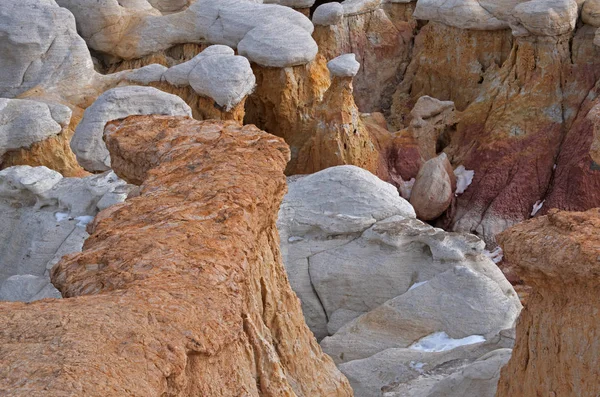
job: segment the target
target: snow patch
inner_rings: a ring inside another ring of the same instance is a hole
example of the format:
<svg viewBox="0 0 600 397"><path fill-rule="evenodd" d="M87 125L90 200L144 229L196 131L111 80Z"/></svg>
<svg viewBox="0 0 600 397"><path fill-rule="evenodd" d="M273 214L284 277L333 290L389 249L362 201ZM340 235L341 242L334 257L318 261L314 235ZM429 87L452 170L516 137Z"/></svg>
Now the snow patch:
<svg viewBox="0 0 600 397"><path fill-rule="evenodd" d="M69 215L69 213L58 212L54 214L57 222L61 222L70 218Z"/></svg>
<svg viewBox="0 0 600 397"><path fill-rule="evenodd" d="M423 367L427 364L425 363L412 361L409 363L409 367L421 373L423 372Z"/></svg>
<svg viewBox="0 0 600 397"><path fill-rule="evenodd" d="M464 166L462 165L454 169L454 173L457 179L457 186L455 195L463 194L468 187L469 187L473 180L475 171L471 170L466 170Z"/></svg>
<svg viewBox="0 0 600 397"><path fill-rule="evenodd" d="M411 285L407 292L417 288L422 285L426 284L428 281L427 279L426 281L418 282Z"/></svg>
<svg viewBox="0 0 600 397"><path fill-rule="evenodd" d="M304 239L303 237L297 236L292 236L288 238L288 242L291 243L299 241L303 241Z"/></svg>
<svg viewBox="0 0 600 397"><path fill-rule="evenodd" d="M86 227L94 218L94 216L79 216L74 219L78 221L78 222L76 226L82 227Z"/></svg>
<svg viewBox="0 0 600 397"><path fill-rule="evenodd" d="M545 201L545 200L540 201L538 200L533 206L533 208L531 214L532 217L536 215L543 206Z"/></svg>
<svg viewBox="0 0 600 397"><path fill-rule="evenodd" d="M404 199L409 200L412 193L412 189L414 185L416 180L415 178L411 178L409 181L405 181L400 178L399 187L398 187L400 194Z"/></svg>
<svg viewBox="0 0 600 397"><path fill-rule="evenodd" d="M497 264L501 262L503 259L503 251L502 249L499 245L497 248L492 251L485 250L483 254L490 258L493 262Z"/></svg>
<svg viewBox="0 0 600 397"><path fill-rule="evenodd" d="M460 339L454 339L450 337L444 332L437 332L424 337L407 348L413 350L417 350L427 352L440 352L454 349L460 346L470 345L476 343L485 342L485 338L480 335L473 335Z"/></svg>

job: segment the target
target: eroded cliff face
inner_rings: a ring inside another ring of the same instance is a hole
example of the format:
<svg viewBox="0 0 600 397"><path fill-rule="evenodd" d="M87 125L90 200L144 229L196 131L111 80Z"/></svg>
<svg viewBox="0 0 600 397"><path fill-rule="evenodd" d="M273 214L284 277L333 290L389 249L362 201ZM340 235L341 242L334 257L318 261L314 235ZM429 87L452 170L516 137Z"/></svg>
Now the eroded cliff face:
<svg viewBox="0 0 600 397"><path fill-rule="evenodd" d="M518 321L516 345L511 360L502 371L497 397L512 396L597 396L600 392L598 356L600 347L598 335L598 259L600 255L598 232L600 228L600 210L596 209L585 212L562 212L552 211L547 215L518 225L501 234L498 239L504 250L506 258L514 265L519 276L534 288Z"/></svg>
<svg viewBox="0 0 600 397"><path fill-rule="evenodd" d="M198 122L184 117L135 116L108 124L106 138L115 171L126 180L140 185L138 196L101 212L89 227L90 235L81 254L66 256L52 271L52 281L68 299L39 301L33 304L1 303L0 356L4 364L0 370L0 390L15 395L63 395L73 393L100 395L338 396L352 396L349 385L328 356L324 354L304 322L299 302L291 289L281 263L275 218L286 187L283 171L290 153L283 141L251 126L242 127L233 122Z"/></svg>

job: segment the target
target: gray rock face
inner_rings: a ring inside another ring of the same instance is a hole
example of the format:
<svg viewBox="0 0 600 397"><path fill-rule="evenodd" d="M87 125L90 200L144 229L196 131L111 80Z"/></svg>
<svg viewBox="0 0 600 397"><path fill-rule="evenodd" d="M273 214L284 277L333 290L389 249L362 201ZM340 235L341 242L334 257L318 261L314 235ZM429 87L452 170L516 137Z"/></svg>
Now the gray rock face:
<svg viewBox="0 0 600 397"><path fill-rule="evenodd" d="M58 7L53 0L22 0L18 1L0 1L0 54L0 69L2 73L0 84L0 97L13 98L35 87L41 91L57 89L73 87L82 87L89 84L96 75L90 55L84 40L77 34L75 20L69 11Z"/></svg>
<svg viewBox="0 0 600 397"><path fill-rule="evenodd" d="M360 63L356 59L356 54L345 54L340 56L339 56L328 62L327 66L332 76L337 77L354 77L358 72L360 68Z"/></svg>
<svg viewBox="0 0 600 397"><path fill-rule="evenodd" d="M11 99L0 98L0 158L6 151L25 147L29 147L34 143L41 141L58 134L69 125L72 112L68 107L60 104L45 103L31 100Z"/></svg>
<svg viewBox="0 0 600 397"><path fill-rule="evenodd" d="M492 351L512 347L513 339L502 336L513 326L522 306L515 292L498 267L484 254L485 243L473 235L446 232L419 221L407 202L399 196L397 190L365 171L351 166L330 168L312 175L288 179L289 191L282 202L278 223L282 243L281 249L291 285L300 298L307 323L321 342L322 347L335 361L351 382L356 394L364 397L381 396L382 388L387 391L411 383L411 389L422 391L433 389L441 380L460 390L469 387L489 393L496 384L486 375L500 368L497 360L484 368L475 362Z"/></svg>
<svg viewBox="0 0 600 397"><path fill-rule="evenodd" d="M20 300L27 301L49 297L58 297L49 280L49 271L60 259L63 255L80 251L87 236L85 227L99 211L112 205L125 200L130 189L128 185L111 172L83 178L63 178L60 174L45 167L16 166L0 171L0 263L0 300Z"/></svg>
<svg viewBox="0 0 600 397"><path fill-rule="evenodd" d="M383 397L492 397L496 395L497 387L501 369L509 360L512 352L511 348L500 348L492 351L450 374L437 374L433 375L425 374L408 382L399 385L383 393Z"/></svg>
<svg viewBox="0 0 600 397"><path fill-rule="evenodd" d="M93 172L110 170L110 156L102 138L105 126L109 121L124 118L131 115L147 115L152 114L186 116L191 117L191 108L179 97L151 87L126 86L112 89L105 92L84 112L84 116L79 124L71 141L71 148L75 154L80 165L87 170Z"/></svg>

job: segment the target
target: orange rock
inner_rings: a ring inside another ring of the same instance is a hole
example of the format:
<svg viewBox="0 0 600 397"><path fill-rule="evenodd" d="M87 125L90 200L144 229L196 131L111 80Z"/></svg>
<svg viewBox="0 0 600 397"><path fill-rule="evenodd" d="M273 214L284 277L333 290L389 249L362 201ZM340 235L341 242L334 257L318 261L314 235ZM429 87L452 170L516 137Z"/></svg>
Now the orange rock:
<svg viewBox="0 0 600 397"><path fill-rule="evenodd" d="M353 97L352 77L334 77L332 84L325 94L322 102L315 112L314 129L312 136L300 151L296 165L292 172L303 174L316 172L332 166L345 165L355 165L376 174L380 162L378 150L372 141L370 134L362 121Z"/></svg>
<svg viewBox="0 0 600 397"><path fill-rule="evenodd" d="M584 212L563 212L551 211L549 215L537 218L520 224L499 235L498 240L503 247L505 256L511 263L524 282L532 287L528 302L517 323L517 336L512 358L502 371L497 397L577 396L582 397L594 397L600 395L600 367L597 362L600 352L598 311L600 311L598 274L600 270L600 209Z"/></svg>
<svg viewBox="0 0 600 397"><path fill-rule="evenodd" d="M305 324L299 302L290 287L281 261L275 219L286 186L283 170L290 154L284 142L251 126L240 127L236 122L199 121L183 118L160 116L136 116L108 124L106 139L115 171L128 181L140 184L140 195L100 213L89 227L91 234L82 253L65 257L52 271L52 281L68 299L39 301L33 304L9 303L0 304L0 392L24 396L102 395L107 396L352 396L351 387L322 350Z"/></svg>

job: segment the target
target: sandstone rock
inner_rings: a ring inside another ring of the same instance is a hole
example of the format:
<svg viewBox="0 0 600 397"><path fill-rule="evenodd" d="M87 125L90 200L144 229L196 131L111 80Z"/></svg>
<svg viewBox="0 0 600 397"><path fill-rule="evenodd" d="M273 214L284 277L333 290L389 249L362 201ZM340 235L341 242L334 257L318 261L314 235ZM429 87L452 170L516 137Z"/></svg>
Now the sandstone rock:
<svg viewBox="0 0 600 397"><path fill-rule="evenodd" d="M280 261L275 226L276 211L286 186L283 172L289 153L283 142L250 126L242 127L235 123L199 122L185 118L138 116L110 124L106 140L117 172L130 181L140 183L140 196L100 213L91 226L92 233L82 254L68 256L52 270L53 283L70 299L36 302L32 304L3 303L0 308L3 331L0 338L5 365L0 370L1 388L17 395L29 395L43 389L46 395L63 395L77 389L92 394L124 394L153 395L162 394L234 396L243 393L253 396L350 396L353 391L328 357L324 355L303 321L298 300L290 288ZM61 349L53 348L51 338L61 338ZM22 343L25 328L29 343Z"/></svg>
<svg viewBox="0 0 600 397"><path fill-rule="evenodd" d="M417 176L411 192L410 201L414 208L418 218L424 220L433 220L439 217L449 206L453 199L455 190L450 176L454 177L451 166L445 153L441 153L443 154L424 163Z"/></svg>
<svg viewBox="0 0 600 397"><path fill-rule="evenodd" d="M413 30L416 24L409 10L410 6L394 3L385 5L390 8L390 12L386 11L380 1L364 1L344 1L342 5L344 12L343 22L329 26L320 25L316 26L314 36L319 46L319 52L329 61L342 54L355 53L358 61L362 66L354 80L356 90L354 94L358 108L363 112L375 112L389 109L393 89L403 75L410 58L413 39ZM322 6L335 7L326 4Z"/></svg>
<svg viewBox="0 0 600 397"><path fill-rule="evenodd" d="M297 156L297 160L288 166L288 173L313 173L333 166L344 165L355 165L374 173L385 179L386 172L377 142L377 137L372 135L360 116L353 97L352 74L357 71L360 66L356 61L353 54L336 58L327 64L333 79L332 83L320 104L315 110L313 117L311 136L306 141Z"/></svg>
<svg viewBox="0 0 600 397"><path fill-rule="evenodd" d="M105 125L112 120L125 118L130 115L157 114L176 115L186 115L191 117L191 110L187 104L177 96L166 93L151 87L139 87L129 86L111 89L102 94L85 112L83 118L77 128L71 142L71 147L77 158L78 162L88 171L105 171L111 168L110 156L103 141L103 133Z"/></svg>
<svg viewBox="0 0 600 397"><path fill-rule="evenodd" d="M598 351L596 313L599 307L595 298L597 290L598 252L598 230L600 226L600 212L595 209L582 213L552 212L548 215L519 224L500 235L498 240L504 250L505 257L514 265L519 276L533 289L527 304L517 323L517 335L514 353L508 364L503 368L498 388L498 396L574 395L581 396L594 396L600 392L597 361Z"/></svg>
<svg viewBox="0 0 600 397"><path fill-rule="evenodd" d="M421 29L414 39L414 49L402 81L397 84L388 120L395 129L405 128L409 121L409 114L420 97L427 96L444 101L453 101L457 110L463 111L484 92L481 84L488 75L490 79L499 67L505 64L511 52L514 40L509 29L491 31L467 30L446 25L438 22L431 21ZM448 51L449 46L453 47L457 51Z"/></svg>
<svg viewBox="0 0 600 397"><path fill-rule="evenodd" d="M581 17L584 23L592 25L595 27L600 27L600 1L596 0L586 0L584 4L583 3L582 13Z"/></svg>
<svg viewBox="0 0 600 397"><path fill-rule="evenodd" d="M50 283L49 271L60 259L63 255L80 251L87 236L85 226L99 211L125 199L129 189L124 182L111 173L83 178L63 178L60 174L45 167L20 166L8 168L0 172L0 222L3 226L0 231L0 300L21 300L28 301L51 297L60 297Z"/></svg>

